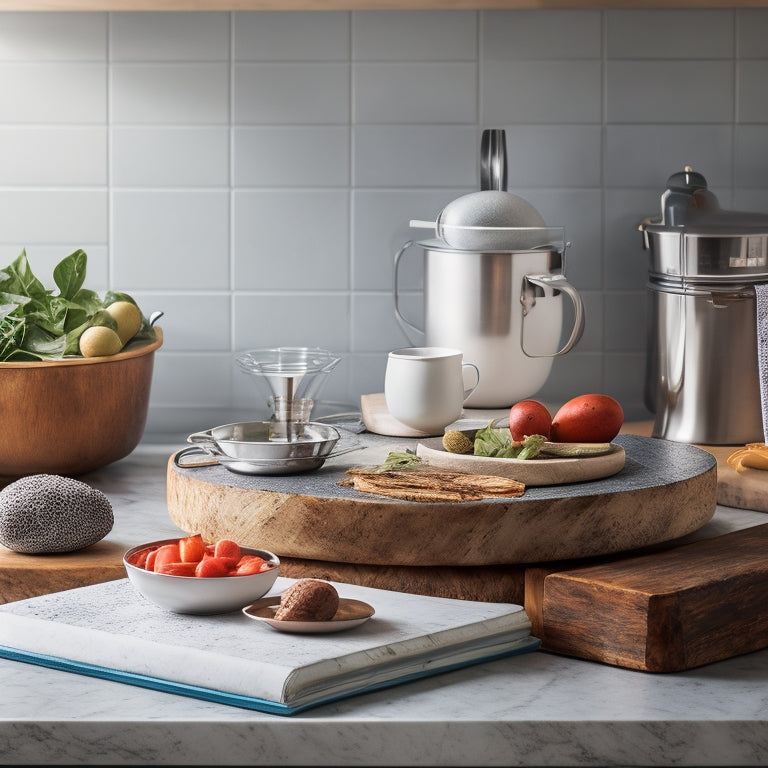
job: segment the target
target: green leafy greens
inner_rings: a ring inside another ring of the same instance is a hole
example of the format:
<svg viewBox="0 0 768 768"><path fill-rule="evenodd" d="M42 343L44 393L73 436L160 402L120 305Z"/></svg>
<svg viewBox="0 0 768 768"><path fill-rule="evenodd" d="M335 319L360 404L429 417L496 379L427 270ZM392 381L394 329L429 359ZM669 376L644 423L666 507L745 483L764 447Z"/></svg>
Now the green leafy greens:
<svg viewBox="0 0 768 768"><path fill-rule="evenodd" d="M356 471L378 474L396 470L414 469L420 464L421 460L414 451L407 449L404 451L390 451L387 456L383 464L363 467Z"/></svg>
<svg viewBox="0 0 768 768"><path fill-rule="evenodd" d="M478 456L502 458L530 459L538 455L546 439L543 435L526 436L522 443L514 443L509 428L493 428L493 420L486 427L477 431L474 442L474 455Z"/></svg>
<svg viewBox="0 0 768 768"><path fill-rule="evenodd" d="M87 264L87 254L80 248L57 263L53 273L53 278L59 293L47 289L31 270L25 250L9 265L0 270L0 361L29 361L61 358L68 355L79 355L79 337L91 325L111 325L115 323L104 309L119 299L136 303L128 294L109 291L102 300L96 292L83 288ZM136 338L154 338L154 331L145 319Z"/></svg>

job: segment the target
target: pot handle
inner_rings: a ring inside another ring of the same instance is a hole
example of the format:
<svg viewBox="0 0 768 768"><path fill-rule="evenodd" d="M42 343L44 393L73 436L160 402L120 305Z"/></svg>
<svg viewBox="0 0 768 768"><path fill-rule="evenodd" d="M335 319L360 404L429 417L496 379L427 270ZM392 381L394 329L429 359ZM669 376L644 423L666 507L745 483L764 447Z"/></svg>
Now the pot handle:
<svg viewBox="0 0 768 768"><path fill-rule="evenodd" d="M523 321L521 325L521 349L525 355L532 358L543 357L555 357L566 353L573 348L582 336L585 324L585 317L583 303L579 293L562 275L540 274L542 275L525 275L523 281L523 289L520 299L522 306ZM544 289L558 290L568 295L573 304L575 314L573 328L569 339L561 349L554 353L529 353L524 346L524 333L525 319L536 302L534 285Z"/></svg>
<svg viewBox="0 0 768 768"><path fill-rule="evenodd" d="M221 452L216 442L212 436L211 430L204 431L198 432L189 435L186 441L198 447L206 453L212 456L221 455Z"/></svg>
<svg viewBox="0 0 768 768"><path fill-rule="evenodd" d="M418 345L419 341L416 341L411 335L411 331L423 338L425 332L407 320L401 312L399 305L399 270L401 259L409 247L413 245L413 241L407 241L398 251L395 255L394 260L394 302L395 316L406 336L413 345Z"/></svg>

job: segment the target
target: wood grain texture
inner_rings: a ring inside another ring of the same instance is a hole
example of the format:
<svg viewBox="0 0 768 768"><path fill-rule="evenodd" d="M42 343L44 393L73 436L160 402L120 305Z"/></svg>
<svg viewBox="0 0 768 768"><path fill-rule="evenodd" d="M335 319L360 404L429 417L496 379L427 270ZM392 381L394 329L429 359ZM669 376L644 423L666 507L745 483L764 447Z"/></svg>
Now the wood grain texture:
<svg viewBox="0 0 768 768"><path fill-rule="evenodd" d="M123 545L102 541L79 552L41 555L32 555L17 553L0 546L0 603L10 602L49 593L126 577L122 556L126 549Z"/></svg>
<svg viewBox="0 0 768 768"><path fill-rule="evenodd" d="M157 338L151 342L128 343L124 351L109 357L83 358L30 362L0 362L0 413L2 417L2 439L0 443L0 482L4 483L23 475L43 473L77 475L96 469L126 456L136 447L144 432L150 395L155 350L162 346L162 329L156 328Z"/></svg>
<svg viewBox="0 0 768 768"><path fill-rule="evenodd" d="M523 605L524 596L525 570L520 566L458 567L378 566L286 558L281 558L281 575L291 578L317 578L382 589L441 597L489 602L508 602Z"/></svg>
<svg viewBox="0 0 768 768"><path fill-rule="evenodd" d="M635 437L627 440L627 468L613 477L588 483L528 489L521 498L427 504L377 497L338 487L337 481L344 477L345 465L299 476L277 478L236 476L219 466L182 470L169 458L166 485L169 516L183 531L202 534L205 539L233 538L246 546L266 548L282 557L375 565L442 566L475 566L531 563L596 556L624 551L678 538L699 528L715 514L716 472L714 460L696 449Z"/></svg>
<svg viewBox="0 0 768 768"><path fill-rule="evenodd" d="M650 672L668 672L689 669L768 646L768 557L768 525L763 525L645 555L562 570L547 566L528 569L525 578L525 607L532 622L534 635L542 639L542 648L567 655Z"/></svg>

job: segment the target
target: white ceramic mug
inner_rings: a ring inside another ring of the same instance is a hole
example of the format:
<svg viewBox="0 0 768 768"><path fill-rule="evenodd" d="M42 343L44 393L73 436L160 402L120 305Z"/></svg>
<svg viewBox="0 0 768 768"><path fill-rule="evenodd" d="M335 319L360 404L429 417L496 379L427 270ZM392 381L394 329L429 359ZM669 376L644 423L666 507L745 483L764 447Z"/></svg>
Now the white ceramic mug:
<svg viewBox="0 0 768 768"><path fill-rule="evenodd" d="M385 376L385 397L389 413L403 424L429 434L441 434L446 426L460 417L464 401L470 396L479 383L479 371L473 363L464 363L461 350L442 347L414 347L395 350L389 353ZM464 382L464 372L468 369L474 370L474 384L467 388Z"/></svg>

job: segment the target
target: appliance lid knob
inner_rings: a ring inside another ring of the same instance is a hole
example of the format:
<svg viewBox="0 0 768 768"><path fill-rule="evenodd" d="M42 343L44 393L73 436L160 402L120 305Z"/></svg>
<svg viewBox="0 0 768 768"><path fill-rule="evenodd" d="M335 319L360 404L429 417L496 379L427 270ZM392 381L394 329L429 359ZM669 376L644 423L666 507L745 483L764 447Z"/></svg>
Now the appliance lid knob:
<svg viewBox="0 0 768 768"><path fill-rule="evenodd" d="M669 226L684 226L687 222L688 215L693 211L697 212L719 210L719 204L715 195L708 190L706 179L702 174L694 171L691 166L685 166L683 171L672 174L667 181L667 188L661 197L662 224Z"/></svg>

